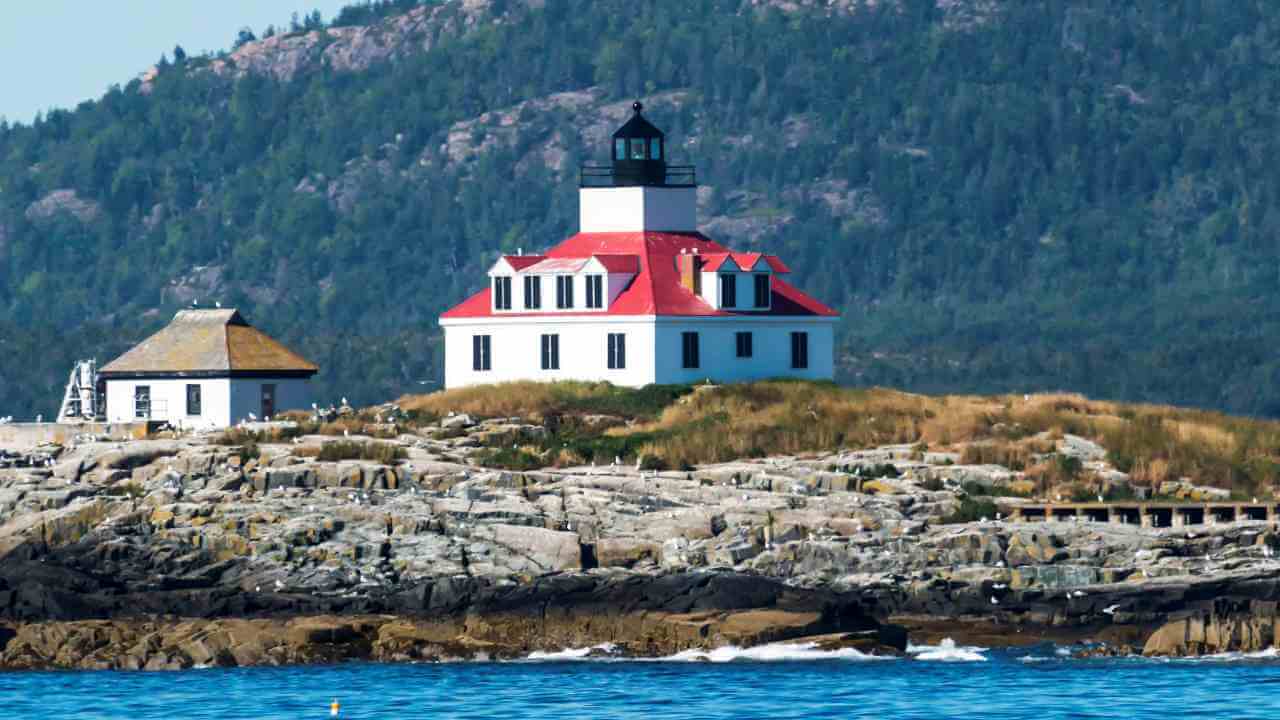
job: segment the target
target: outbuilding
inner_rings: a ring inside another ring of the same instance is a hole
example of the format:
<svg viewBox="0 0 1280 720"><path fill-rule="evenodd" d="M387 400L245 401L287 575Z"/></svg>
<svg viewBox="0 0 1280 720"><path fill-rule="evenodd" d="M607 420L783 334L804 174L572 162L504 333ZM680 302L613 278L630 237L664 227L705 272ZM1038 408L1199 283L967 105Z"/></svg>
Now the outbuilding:
<svg viewBox="0 0 1280 720"><path fill-rule="evenodd" d="M105 384L107 422L163 421L180 428L218 428L244 421L267 419L282 411L309 408L312 401L310 381L319 368L252 326L234 309L191 309L179 311L169 325L99 370L99 381Z"/></svg>

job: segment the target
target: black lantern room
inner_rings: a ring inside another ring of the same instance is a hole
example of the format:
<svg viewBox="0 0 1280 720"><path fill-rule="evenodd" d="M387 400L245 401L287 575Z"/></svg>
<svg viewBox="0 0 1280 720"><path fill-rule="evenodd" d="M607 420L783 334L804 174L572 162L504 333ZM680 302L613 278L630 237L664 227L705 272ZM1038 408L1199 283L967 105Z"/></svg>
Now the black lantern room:
<svg viewBox="0 0 1280 720"><path fill-rule="evenodd" d="M616 187L639 186L687 187L695 184L692 166L668 166L666 159L665 135L642 115L643 105L638 101L632 104L634 115L612 135L612 167L582 167L581 186L612 186Z"/></svg>
<svg viewBox="0 0 1280 720"><path fill-rule="evenodd" d="M664 185L666 178L666 165L664 153L664 134L641 115L644 106L638 101L633 104L634 115L613 135L613 154L614 186L645 185Z"/></svg>

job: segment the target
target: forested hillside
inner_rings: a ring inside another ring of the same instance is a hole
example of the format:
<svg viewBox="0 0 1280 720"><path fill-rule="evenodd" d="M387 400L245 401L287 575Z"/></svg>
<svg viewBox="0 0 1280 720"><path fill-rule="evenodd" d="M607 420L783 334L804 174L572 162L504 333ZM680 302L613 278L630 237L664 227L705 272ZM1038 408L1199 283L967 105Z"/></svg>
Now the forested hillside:
<svg viewBox="0 0 1280 720"><path fill-rule="evenodd" d="M497 252L546 248L576 230L576 166L607 157L601 141L639 96L678 147L672 159L697 164L703 225L720 242L782 254L800 286L843 310L838 362L841 382L967 392L1071 389L1102 397L1192 404L1280 416L1280 316L1279 177L1280 16L1259 0L905 0L877 4L735 0L675 2L492 0L421 5L403 0L351 9L328 25L315 16L263 39L246 32L218 57L194 57L173 49L155 70L73 110L52 112L30 125L0 125L0 414L53 414L71 362L81 355L108 360L190 303L238 305L250 320L321 364L320 394L365 403L431 388L440 379L438 313L478 287Z"/></svg>

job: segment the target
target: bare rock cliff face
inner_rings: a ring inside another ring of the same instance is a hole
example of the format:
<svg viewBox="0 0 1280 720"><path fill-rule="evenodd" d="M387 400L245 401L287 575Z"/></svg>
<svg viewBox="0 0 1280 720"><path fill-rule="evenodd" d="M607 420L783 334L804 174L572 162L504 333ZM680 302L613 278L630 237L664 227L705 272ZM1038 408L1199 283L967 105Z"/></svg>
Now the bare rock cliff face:
<svg viewBox="0 0 1280 720"><path fill-rule="evenodd" d="M504 5L504 9L496 9L492 0L455 0L451 2L422 6L366 26L335 27L317 31L286 33L244 44L227 55L210 61L208 69L221 76L235 78L251 73L266 75L288 82L301 73L324 66L343 72L359 72L379 63L392 62L409 54L430 50L442 42L461 36L486 23L498 24L514 21L524 9L543 7L545 0L520 0ZM157 73L155 67L142 76L145 92Z"/></svg>

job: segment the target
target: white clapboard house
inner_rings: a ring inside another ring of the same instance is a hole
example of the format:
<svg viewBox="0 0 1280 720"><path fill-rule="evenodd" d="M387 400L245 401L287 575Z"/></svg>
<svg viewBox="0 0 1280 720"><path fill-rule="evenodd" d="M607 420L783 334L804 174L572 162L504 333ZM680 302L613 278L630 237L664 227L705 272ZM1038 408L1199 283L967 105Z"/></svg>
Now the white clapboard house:
<svg viewBox="0 0 1280 720"><path fill-rule="evenodd" d="M250 325L233 309L191 309L179 311L170 324L101 369L98 380L105 385L107 422L155 421L185 428L216 428L273 416L280 411L311 408L310 378L316 374L317 367Z"/></svg>
<svg viewBox="0 0 1280 720"><path fill-rule="evenodd" d="M445 336L445 385L449 387L517 380L604 380L624 386L711 381L726 382L779 377L829 379L833 377L833 329L838 317L835 311L786 282L787 267L778 257L756 252L735 252L698 232L696 216L696 181L692 167L667 165L665 136L642 116L639 102L631 119L614 134L611 166L582 168L580 180L580 232L540 255L504 255L490 268L487 287L439 317Z"/></svg>

